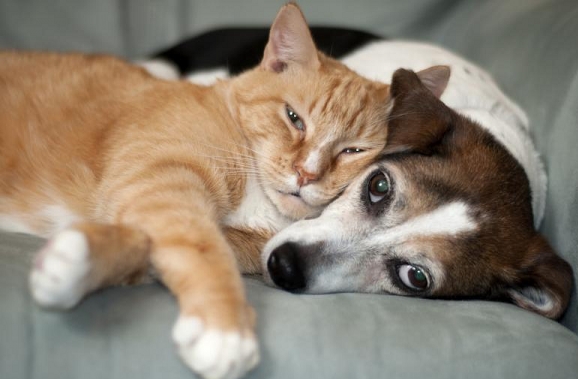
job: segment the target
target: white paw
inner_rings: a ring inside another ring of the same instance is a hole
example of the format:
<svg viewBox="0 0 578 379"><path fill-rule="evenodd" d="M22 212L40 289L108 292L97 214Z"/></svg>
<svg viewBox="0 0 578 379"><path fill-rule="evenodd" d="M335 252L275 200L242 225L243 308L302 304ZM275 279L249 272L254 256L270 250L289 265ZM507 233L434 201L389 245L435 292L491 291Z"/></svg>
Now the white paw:
<svg viewBox="0 0 578 379"><path fill-rule="evenodd" d="M182 316L177 321L173 329L173 340L177 346L179 354L186 364L194 371L206 379L232 379L240 377L257 365L259 358L258 346L254 336L251 332L244 335L239 332L230 331L226 332L216 329L206 329L199 318Z"/></svg>
<svg viewBox="0 0 578 379"><path fill-rule="evenodd" d="M88 241L82 232L75 230L65 230L54 236L36 256L30 276L30 287L33 297L38 304L45 307L67 309L76 305L88 291L88 282L90 269Z"/></svg>

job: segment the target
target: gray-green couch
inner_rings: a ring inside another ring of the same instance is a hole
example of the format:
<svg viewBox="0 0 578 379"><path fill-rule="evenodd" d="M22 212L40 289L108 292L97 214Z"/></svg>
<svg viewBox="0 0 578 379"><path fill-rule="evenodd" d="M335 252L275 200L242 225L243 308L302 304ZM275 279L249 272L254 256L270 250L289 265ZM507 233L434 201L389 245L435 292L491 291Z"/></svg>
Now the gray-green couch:
<svg viewBox="0 0 578 379"><path fill-rule="evenodd" d="M257 311L262 363L248 378L409 378L578 378L578 308L575 291L569 309L560 324L507 304L478 301L438 301L360 294L294 295L264 286L255 278L245 279L249 298ZM578 271L578 2L549 0L490 1L416 0L360 0L304 1L300 2L310 23L357 27L391 37L427 39L457 51L488 69L511 97L527 111L533 126L535 141L543 155L549 176L548 201L543 231L556 249ZM195 377L177 358L169 334L177 313L175 301L161 285L109 289L93 296L68 313L50 313L35 307L27 290L27 274L32 254L43 241L26 235L0 234L0 379L183 378ZM283 0L214 0L210 1L158 0L103 0L37 1L0 0L0 48L23 48L109 52L133 59L174 43L185 37L212 27L228 25L269 25Z"/></svg>

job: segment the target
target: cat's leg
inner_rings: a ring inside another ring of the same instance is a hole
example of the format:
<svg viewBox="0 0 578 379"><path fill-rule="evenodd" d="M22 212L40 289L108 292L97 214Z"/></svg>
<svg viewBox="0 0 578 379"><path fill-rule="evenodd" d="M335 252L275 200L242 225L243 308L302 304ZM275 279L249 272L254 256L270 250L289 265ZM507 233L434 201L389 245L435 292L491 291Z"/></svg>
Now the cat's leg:
<svg viewBox="0 0 578 379"><path fill-rule="evenodd" d="M132 188L130 197L116 212L122 223L137 224L144 229L151 238L151 262L165 284L176 297L180 310L172 335L180 356L189 367L206 378L237 378L255 366L259 359L258 348L254 332L254 312L247 302L241 277L233 252L218 223L219 215L213 193L206 189L203 181L183 175L179 176L180 185L169 185L158 180L161 176L157 175L155 182L140 182L137 188Z"/></svg>
<svg viewBox="0 0 578 379"><path fill-rule="evenodd" d="M127 226L90 223L77 223L53 236L35 257L30 277L30 285L33 298L42 306L51 308L66 309L73 307L87 294L105 286L137 283L147 276L149 264L150 240L144 232Z"/></svg>
<svg viewBox="0 0 578 379"><path fill-rule="evenodd" d="M260 257L261 252L268 240L272 237L273 233L269 230L261 229L225 227L224 232L231 246L233 247L239 268L243 274L257 274L262 272Z"/></svg>

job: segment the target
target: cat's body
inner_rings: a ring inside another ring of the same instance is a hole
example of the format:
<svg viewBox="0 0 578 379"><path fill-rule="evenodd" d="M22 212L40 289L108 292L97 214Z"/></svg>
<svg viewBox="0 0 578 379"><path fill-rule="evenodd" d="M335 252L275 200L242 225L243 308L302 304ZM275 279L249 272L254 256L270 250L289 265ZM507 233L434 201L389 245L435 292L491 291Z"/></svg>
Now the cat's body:
<svg viewBox="0 0 578 379"><path fill-rule="evenodd" d="M61 229L49 210L58 208L69 214L68 219L92 219L104 222L116 222L114 207L102 201L113 196L112 182L129 178L139 169L137 148L140 143L142 159L172 159L168 147L186 148L190 154L200 142L198 134L191 133L191 123L181 121L206 118L199 123L215 123L205 129L208 140L212 131L220 130L239 138L240 132L231 127L231 122L220 122L229 112L215 112L212 118L202 114L207 111L196 101L181 101L183 97L202 98L204 92L214 96L214 91L177 82L171 84L155 79L112 57L31 53L1 53L3 91L0 95L4 112L0 116L2 120L1 160L2 182L2 213L22 213L21 223L28 226L24 231L48 237ZM34 213L37 203L43 203L46 209ZM243 189L244 182L234 184ZM213 107L219 108L218 102L213 101ZM184 138L165 138L179 135Z"/></svg>
<svg viewBox="0 0 578 379"><path fill-rule="evenodd" d="M259 251L270 235L294 220L317 215L331 200L338 196L353 177L379 154L386 141L389 86L361 78L341 64L317 52L299 8L291 4L282 8L273 25L261 66L237 77L208 87L153 78L142 69L112 57L65 54L5 52L0 57L0 228L46 236L56 234L36 258L30 279L33 298L44 307L72 308L88 293L104 286L137 282L147 276L151 265L178 300L181 313L172 334L183 361L200 374L212 378L237 377L257 364L258 351L253 331L254 316L245 299L239 272L259 271Z"/></svg>
<svg viewBox="0 0 578 379"><path fill-rule="evenodd" d="M129 64L113 57L35 53L9 53L1 53L2 70L0 74L6 91L0 94L1 104L6 111L1 114L0 167L2 178L0 190L0 206L4 228L49 237L75 221L91 221L114 224L123 222L130 203L135 203L135 195L146 182L164 181L163 175L176 174L175 182L182 180L177 171L196 171L210 191L216 218L221 221L240 206L248 178L244 169L253 163L244 134L238 127L227 105L225 86L203 87L180 82L168 82L154 78ZM275 224L268 228L272 233L289 219L275 210Z"/></svg>

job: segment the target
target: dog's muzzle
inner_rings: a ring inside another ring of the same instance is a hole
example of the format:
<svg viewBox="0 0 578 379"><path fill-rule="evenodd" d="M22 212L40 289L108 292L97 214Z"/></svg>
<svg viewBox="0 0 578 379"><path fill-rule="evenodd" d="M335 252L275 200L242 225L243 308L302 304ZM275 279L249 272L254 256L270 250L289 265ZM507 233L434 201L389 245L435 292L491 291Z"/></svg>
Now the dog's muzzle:
<svg viewBox="0 0 578 379"><path fill-rule="evenodd" d="M267 262L267 268L272 281L281 288L288 291L298 291L304 289L306 285L303 263L299 256L299 246L294 243L288 242L279 246L272 251Z"/></svg>

